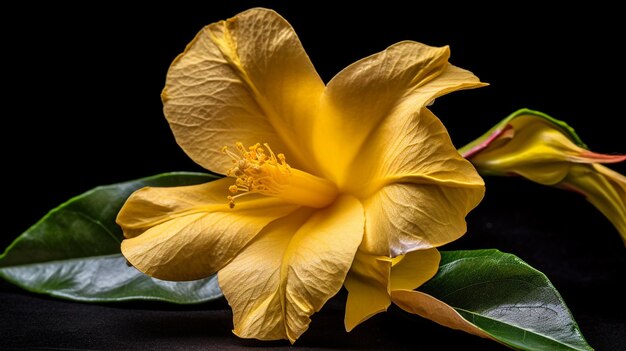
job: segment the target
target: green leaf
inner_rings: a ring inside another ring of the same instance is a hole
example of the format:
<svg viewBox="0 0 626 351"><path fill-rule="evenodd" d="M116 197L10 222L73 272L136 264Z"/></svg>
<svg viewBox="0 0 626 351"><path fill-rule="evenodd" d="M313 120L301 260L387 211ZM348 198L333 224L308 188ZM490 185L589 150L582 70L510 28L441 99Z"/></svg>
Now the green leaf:
<svg viewBox="0 0 626 351"><path fill-rule="evenodd" d="M560 295L544 274L533 268L514 255L503 253L497 250L477 250L442 252L440 269L436 276L418 289L430 295L454 308L462 317L488 334L498 341L513 348L524 350L592 350L585 340L569 310Z"/></svg>
<svg viewBox="0 0 626 351"><path fill-rule="evenodd" d="M26 290L72 300L96 302L122 301L135 299L164 301L183 304L202 302L222 297L216 276L192 282L169 282L152 278L127 265L119 250L123 235L115 220L118 212L130 194L136 190L148 186L179 186L203 183L218 179L210 174L178 172L162 174L137 180L99 187L73 198L51 211L14 241L0 257L0 276Z"/></svg>

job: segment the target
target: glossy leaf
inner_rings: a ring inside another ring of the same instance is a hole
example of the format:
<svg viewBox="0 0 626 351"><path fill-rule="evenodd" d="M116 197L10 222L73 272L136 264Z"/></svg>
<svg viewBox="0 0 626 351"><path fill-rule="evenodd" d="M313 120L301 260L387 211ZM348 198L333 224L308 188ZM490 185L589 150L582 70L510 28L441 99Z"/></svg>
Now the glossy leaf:
<svg viewBox="0 0 626 351"><path fill-rule="evenodd" d="M464 319L486 333L491 338L513 348L525 350L592 350L585 340L571 314L560 295L544 274L536 270L514 255L503 253L497 250L476 250L474 251L461 251L441 252L442 256L440 269L437 275L424 285L419 290L450 306ZM440 309L441 314L454 313L451 309ZM468 330L460 325L456 329Z"/></svg>
<svg viewBox="0 0 626 351"><path fill-rule="evenodd" d="M208 301L222 296L216 276L192 282L169 282L152 278L127 265L125 259L120 252L120 243L124 235L115 222L118 211L131 193L144 186L176 186L197 184L211 181L218 178L210 174L180 172L163 174L137 180L99 187L73 198L51 211L14 241L0 257L0 277L30 291L73 300L94 302L121 301L137 299L166 301L181 304Z"/></svg>

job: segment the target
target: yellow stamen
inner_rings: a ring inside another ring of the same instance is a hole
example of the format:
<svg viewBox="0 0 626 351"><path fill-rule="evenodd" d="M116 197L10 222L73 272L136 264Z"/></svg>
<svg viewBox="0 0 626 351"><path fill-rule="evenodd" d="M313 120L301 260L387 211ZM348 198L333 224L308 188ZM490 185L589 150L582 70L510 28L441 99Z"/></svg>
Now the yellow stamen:
<svg viewBox="0 0 626 351"><path fill-rule="evenodd" d="M328 205L337 197L337 187L330 181L290 167L287 163L285 155L280 153L276 156L267 143L262 146L258 143L246 149L242 143L238 142L235 145L238 153L231 151L227 146L223 147L222 151L232 159L233 167L227 172L227 176L236 178L235 183L228 188L232 196L227 197L231 208L235 207L235 200L242 196L255 193L280 198L288 202L305 206L320 208Z"/></svg>

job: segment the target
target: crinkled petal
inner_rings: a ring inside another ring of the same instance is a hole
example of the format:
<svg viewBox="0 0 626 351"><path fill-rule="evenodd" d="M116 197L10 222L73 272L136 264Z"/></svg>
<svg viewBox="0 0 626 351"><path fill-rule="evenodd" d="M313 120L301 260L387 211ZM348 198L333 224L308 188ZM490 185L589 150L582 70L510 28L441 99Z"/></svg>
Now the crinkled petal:
<svg viewBox="0 0 626 351"><path fill-rule="evenodd" d="M355 160L351 171L359 177L353 177L347 187L365 197L373 193L388 184L399 183L436 184L442 186L464 188L468 189L468 196L475 191L484 191L484 182L472 164L461 156L453 145L445 128L439 119L429 110L425 108L418 112L414 111L412 104L403 104L398 105L395 112L386 118L369 140Z"/></svg>
<svg viewBox="0 0 626 351"><path fill-rule="evenodd" d="M327 208L316 210L304 208L271 224L229 264L218 272L219 283L233 311L234 333L242 338L255 338L265 340L288 339L293 343L308 327L311 315L320 309L327 300L338 292L343 283L362 238L364 223L363 207L359 201L353 197L343 196Z"/></svg>
<svg viewBox="0 0 626 351"><path fill-rule="evenodd" d="M234 209L230 209L226 200L228 183L232 183L232 179L225 179L199 185L167 188L144 188L131 195L120 212L117 221L124 231L127 238L122 242L121 249L127 260L139 270L151 276L161 279L177 281L200 279L215 273L228 262L258 233L269 223L296 210L298 206L286 203L274 198L249 196L242 197Z"/></svg>
<svg viewBox="0 0 626 351"><path fill-rule="evenodd" d="M470 162L464 159L458 154L441 122L425 107L415 118L394 119L395 114L382 124L381 129L365 148L363 154L359 156L353 168L358 177L355 191L365 193L366 204L367 227L363 246L364 250L374 255L401 255L413 250L439 246L456 239L466 232L465 217L481 200L484 194L484 182ZM395 136L384 139L384 135L393 135L396 130ZM396 125L396 121L403 121L407 123ZM359 184L358 179L362 179L365 184Z"/></svg>
<svg viewBox="0 0 626 351"><path fill-rule="evenodd" d="M411 118L436 97L454 90L483 86L474 75L469 72L448 64L449 47L437 48L414 42L406 41L391 46L384 51L354 63L342 71L329 82L322 97L320 114L314 126L314 151L327 177L336 181L341 187L355 179L351 167L355 158L377 132L377 128L393 115L395 119ZM398 130L381 138L390 138L406 131Z"/></svg>
<svg viewBox="0 0 626 351"><path fill-rule="evenodd" d="M229 159L220 153L221 147L239 142L249 146L258 142L269 143L275 151L284 153L293 167L310 172L312 159L307 152L311 133L311 125L324 85L316 72L293 29L286 20L272 10L256 8L243 12L228 20L215 23L203 28L182 54L177 57L170 67L162 96L165 114L178 143L195 162L216 173L225 174L231 165Z"/></svg>
<svg viewBox="0 0 626 351"><path fill-rule="evenodd" d="M412 118L393 118L402 114L393 115L384 122L374 138L366 146L352 169L359 176L355 182L358 188L353 190L362 193L365 198L367 225L363 247L365 251L375 255L400 255L415 250L439 246L456 239L466 232L465 217L481 200L484 194L484 182L470 162L462 158L455 149L444 126L427 108ZM384 135L392 135L396 135L385 140Z"/></svg>
<svg viewBox="0 0 626 351"><path fill-rule="evenodd" d="M364 202L366 214L366 229L361 249L371 254L395 257L416 250L422 250L440 246L457 239L466 232L465 216L477 205L484 195L484 188L467 188L455 186L444 186L440 184L418 183L398 183L387 185Z"/></svg>
<svg viewBox="0 0 626 351"><path fill-rule="evenodd" d="M232 178L225 178L197 185L174 187L145 187L134 192L127 200L118 214L116 221L122 228L126 238L132 238L161 223L191 212L206 212L218 209L224 209L224 205L229 203L226 199L227 189L233 182Z"/></svg>

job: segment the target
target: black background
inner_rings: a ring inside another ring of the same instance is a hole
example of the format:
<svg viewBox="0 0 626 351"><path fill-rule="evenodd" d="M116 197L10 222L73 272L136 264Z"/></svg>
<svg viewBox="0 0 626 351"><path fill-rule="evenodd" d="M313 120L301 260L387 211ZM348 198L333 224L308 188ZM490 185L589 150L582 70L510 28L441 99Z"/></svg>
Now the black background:
<svg viewBox="0 0 626 351"><path fill-rule="evenodd" d="M549 9L525 2L491 6L446 4L435 8L416 2L410 6L387 1L374 8L362 5L346 10L319 3L221 2L202 5L181 4L133 9L125 7L35 7L3 12L14 24L2 23L2 155L4 211L0 243L4 247L57 204L92 187L174 170L202 171L177 146L162 114L160 95L168 65L203 26L254 6L273 7L291 23L325 82L348 64L402 40L414 40L436 46L451 45L453 64L470 70L491 86L476 90L460 92L438 99L432 109L442 119L458 148L475 138L510 113L521 107L537 109L569 122L594 152L626 153L623 124L624 56L617 51L623 47L624 23L617 10L598 3ZM578 195L536 185L520 179L487 178L487 197L468 218L469 233L446 249L496 248L515 254L548 275L567 302L590 344L600 350L624 349L626 322L622 289L617 287L626 279L626 255L618 233L602 215ZM0 283L0 336L4 347L109 349L130 348L203 348L232 349L243 347L286 346L282 343L260 343L240 340L230 334L230 315L224 302L182 308L158 304L87 305L54 300L21 291L5 283ZM436 342L442 347L498 350L501 346L411 317L394 309L365 323L348 335L341 327L343 294L338 295L321 313L314 316L310 331L295 345L302 348L395 349L431 349ZM624 164L611 167L626 174Z"/></svg>

